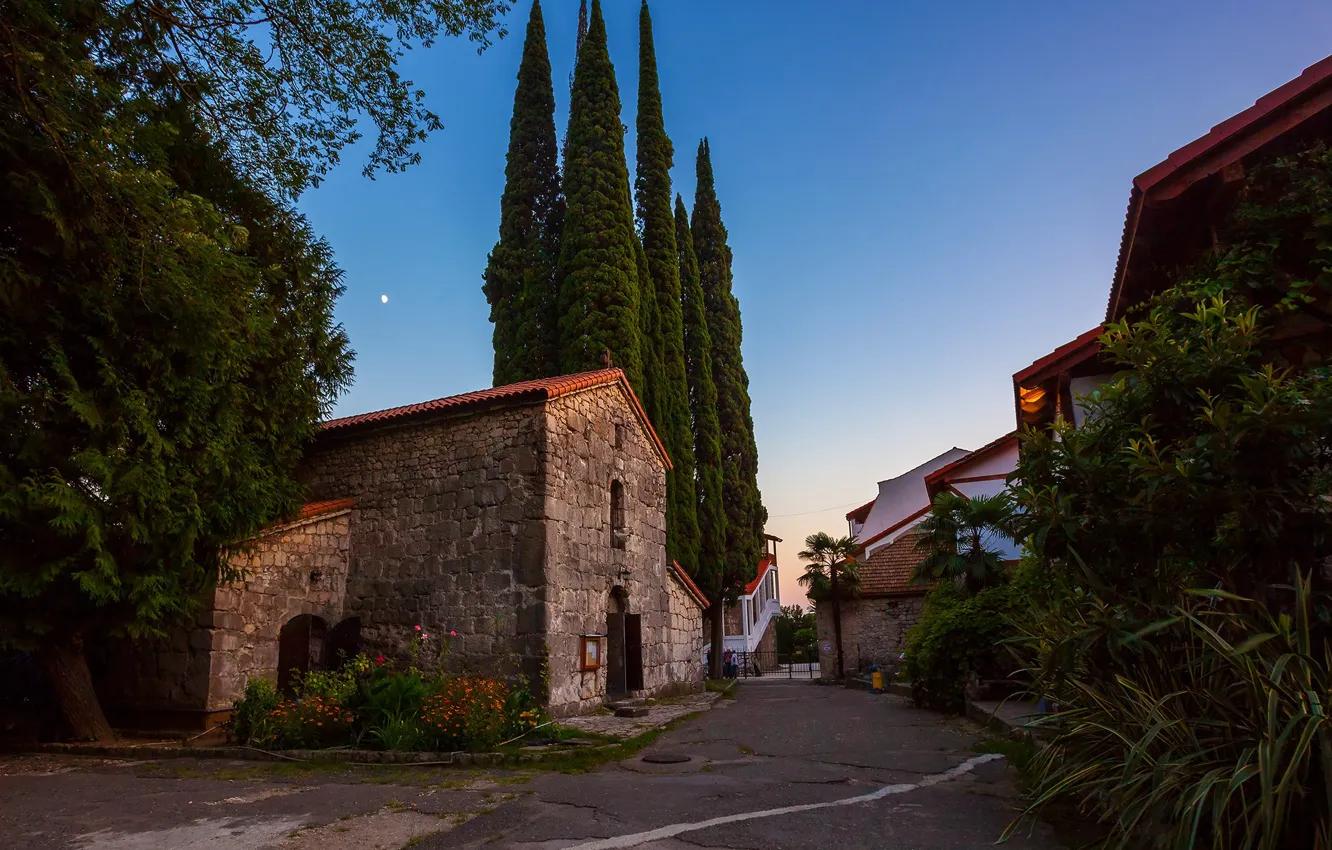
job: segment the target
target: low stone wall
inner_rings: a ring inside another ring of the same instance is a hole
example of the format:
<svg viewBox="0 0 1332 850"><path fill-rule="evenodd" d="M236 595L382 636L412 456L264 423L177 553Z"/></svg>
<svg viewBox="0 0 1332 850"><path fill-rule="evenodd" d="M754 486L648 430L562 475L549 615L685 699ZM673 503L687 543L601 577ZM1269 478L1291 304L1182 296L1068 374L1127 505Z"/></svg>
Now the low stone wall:
<svg viewBox="0 0 1332 850"><path fill-rule="evenodd" d="M872 663L894 670L904 646L907 631L918 621L925 599L924 595L845 599L841 606L842 640L845 672L867 669ZM825 678L836 678L837 657L830 603L818 603L816 612L820 654L821 675ZM832 648L828 651L822 650L825 644Z"/></svg>
<svg viewBox="0 0 1332 850"><path fill-rule="evenodd" d="M704 674L701 659L701 650L704 638L703 631L703 610L700 604L684 585L682 580L672 573L668 584L669 596L669 622L666 640L669 655L665 673L669 682L679 683L690 690L703 688Z"/></svg>

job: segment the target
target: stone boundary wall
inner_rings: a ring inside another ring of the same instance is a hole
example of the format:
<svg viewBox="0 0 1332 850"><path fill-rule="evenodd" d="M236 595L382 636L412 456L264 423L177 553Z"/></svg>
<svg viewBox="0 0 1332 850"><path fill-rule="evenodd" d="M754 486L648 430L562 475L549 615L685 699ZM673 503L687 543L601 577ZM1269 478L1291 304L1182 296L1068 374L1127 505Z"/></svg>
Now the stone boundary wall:
<svg viewBox="0 0 1332 850"><path fill-rule="evenodd" d="M904 648L906 633L918 620L925 601L925 595L859 598L842 601L842 641L845 672L849 673L876 664L896 670L899 655ZM830 602L816 605L817 630L819 643L821 676L830 679L835 678L837 658ZM822 648L826 642L832 648L825 652Z"/></svg>
<svg viewBox="0 0 1332 850"><path fill-rule="evenodd" d="M668 582L669 618L669 631L667 646L669 654L666 675L669 680L702 689L704 681L704 672L701 659L704 636L703 632L704 612L697 600L685 587L672 568Z"/></svg>

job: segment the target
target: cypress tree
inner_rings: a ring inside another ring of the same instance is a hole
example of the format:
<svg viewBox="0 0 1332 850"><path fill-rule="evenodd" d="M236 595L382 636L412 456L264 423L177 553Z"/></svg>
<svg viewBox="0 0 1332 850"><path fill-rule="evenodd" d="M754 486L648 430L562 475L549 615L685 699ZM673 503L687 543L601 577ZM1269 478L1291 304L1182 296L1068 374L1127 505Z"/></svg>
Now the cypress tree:
<svg viewBox="0 0 1332 850"><path fill-rule="evenodd" d="M682 198L677 195L675 215L682 300L682 320L688 388L688 406L691 418L696 475L695 480L699 552L692 574L710 601L711 651L712 677L720 678L724 637L723 610L726 588L724 572L726 539L726 518L722 503L723 483L720 427L716 386L713 381L712 348L707 322L707 311L686 208Z"/></svg>
<svg viewBox="0 0 1332 850"><path fill-rule="evenodd" d="M588 31L576 63L564 179L567 208L560 255L560 368L567 373L599 368L603 352L609 351L616 365L624 369L636 391L643 388L637 250L620 111L620 98L607 46L606 30L599 0L593 0Z"/></svg>
<svg viewBox="0 0 1332 850"><path fill-rule="evenodd" d="M690 421L685 360L678 249L675 222L672 214L670 170L673 164L673 146L665 130L650 12L645 0L640 9L640 68L637 117L636 209L648 273L640 275L641 301L651 320L645 340L645 372L653 407L649 412L675 466L667 475L667 555L692 569L698 558L698 527L695 502L693 436Z"/></svg>
<svg viewBox="0 0 1332 850"><path fill-rule="evenodd" d="M587 0L581 0L579 10L578 26L576 39L575 60L575 66L585 38L588 26L588 19ZM562 160L567 158L568 142L568 129L566 125L566 134L562 143L561 154ZM569 78L569 89L572 96L574 82L574 74L570 71Z"/></svg>
<svg viewBox="0 0 1332 850"><path fill-rule="evenodd" d="M539 0L533 1L515 95L506 168L506 186L502 197L499 240L489 257L483 284L493 324L495 386L559 373L559 294L556 274L564 207L561 191L554 114L555 105L544 23Z"/></svg>
<svg viewBox="0 0 1332 850"><path fill-rule="evenodd" d="M712 347L712 370L718 398L718 415L721 428L723 468L723 502L726 512L726 563L728 570L740 570L742 579L753 575L762 552L762 537L766 514L757 485L757 450L754 436L747 375L744 368L741 351L742 324L738 302L732 292L732 256L715 189L709 144L706 138L699 145L697 157L697 183L692 232L700 270L700 279L707 310L707 321Z"/></svg>

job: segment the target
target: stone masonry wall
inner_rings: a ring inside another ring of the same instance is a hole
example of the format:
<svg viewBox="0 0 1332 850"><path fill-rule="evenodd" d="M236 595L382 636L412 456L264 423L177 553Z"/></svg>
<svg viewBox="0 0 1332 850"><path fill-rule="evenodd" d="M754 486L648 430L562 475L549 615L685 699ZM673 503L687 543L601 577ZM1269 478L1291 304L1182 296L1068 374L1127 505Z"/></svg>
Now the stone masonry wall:
<svg viewBox="0 0 1332 850"><path fill-rule="evenodd" d="M419 418L321 438L303 463L299 477L311 486L313 499L357 498L356 516L350 530L350 568L347 584L347 615L361 617L361 642L368 652L404 656L417 624L437 637L456 631L445 660L448 667L501 675L523 670L533 682L540 676L546 595L543 473L546 417L539 404Z"/></svg>
<svg viewBox="0 0 1332 850"><path fill-rule="evenodd" d="M300 614L319 617L331 631L343 618L348 572L350 509L279 527L258 538L248 552L238 553L232 563L245 571L243 580L216 588L208 626L196 638L201 645L206 638L212 655L207 705L208 709L229 708L242 693L248 678L276 678L281 628Z"/></svg>
<svg viewBox="0 0 1332 850"><path fill-rule="evenodd" d="M919 619L925 597L916 596L864 598L842 601L842 640L845 671L851 672L868 668L873 663L896 670L899 656L904 647L906 633ZM831 679L836 677L836 649L830 603L818 603L816 612L822 677ZM827 651L822 650L825 644L833 647Z"/></svg>
<svg viewBox="0 0 1332 850"><path fill-rule="evenodd" d="M669 681L679 683L683 686L701 687L703 682L702 651L705 638L703 633L704 611L696 599L685 587L682 581L672 573L668 580L669 630L667 641L668 657L666 676Z"/></svg>
<svg viewBox="0 0 1332 850"><path fill-rule="evenodd" d="M546 404L545 418L549 441L545 514L549 519L545 544L550 592L546 640L549 646L550 705L555 714L571 714L599 707L605 695L607 666L587 673L579 670L580 635L606 633L612 589L622 587L628 598L625 613L642 615L644 689L652 694L670 688L672 669L670 608L664 544L665 466L620 387L611 384L560 397ZM611 546L611 487L616 479L624 485L626 538L623 549Z"/></svg>
<svg viewBox="0 0 1332 850"><path fill-rule="evenodd" d="M347 568L348 510L278 527L256 538L247 550L233 555L233 565L246 573L234 584L218 586L201 610L193 626L180 627L161 639L143 641L115 640L89 653L99 694L110 710L130 724L140 723L141 712L202 712L230 709L249 677L276 677L279 631L292 618L305 613L319 616L331 628L341 619ZM179 720L155 721L149 718L146 725L173 724ZM320 572L318 581L311 582L311 572Z"/></svg>

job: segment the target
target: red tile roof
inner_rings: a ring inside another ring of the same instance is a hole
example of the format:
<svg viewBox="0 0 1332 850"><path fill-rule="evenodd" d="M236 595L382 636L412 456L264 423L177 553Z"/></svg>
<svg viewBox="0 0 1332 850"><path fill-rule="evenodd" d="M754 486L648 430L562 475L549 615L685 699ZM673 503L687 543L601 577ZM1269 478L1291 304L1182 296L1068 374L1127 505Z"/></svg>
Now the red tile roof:
<svg viewBox="0 0 1332 850"><path fill-rule="evenodd" d="M1032 386L1081 362L1099 352L1099 338L1104 332L1104 325L1098 325L1069 342L1061 345L1048 354L1036 360L1031 364L1013 375L1014 385Z"/></svg>
<svg viewBox="0 0 1332 850"><path fill-rule="evenodd" d="M482 408L498 404L523 403L539 403L598 386L619 385L624 391L647 434L668 468L672 468L669 456L622 370L617 367L589 372L532 380L433 400L420 403L329 420L321 424L322 433L338 432L424 414Z"/></svg>
<svg viewBox="0 0 1332 850"><path fill-rule="evenodd" d="M353 498L338 499L307 503L302 508L297 520L304 520L353 508L358 501Z"/></svg>
<svg viewBox="0 0 1332 850"><path fill-rule="evenodd" d="M755 579L746 584L744 592L746 596L755 592L761 582L769 569L775 565L775 561L770 556L765 554L761 558L759 565L758 572Z"/></svg>
<svg viewBox="0 0 1332 850"><path fill-rule="evenodd" d="M678 562L672 562L672 571L675 576L701 607L705 609L709 608L709 603L706 597Z"/></svg>
<svg viewBox="0 0 1332 850"><path fill-rule="evenodd" d="M865 522L877 499L873 499L845 515L847 520L863 524Z"/></svg>
<svg viewBox="0 0 1332 850"><path fill-rule="evenodd" d="M930 510L931 506L927 504L909 516L904 518L896 523L883 530L864 541L858 541L862 549L866 548L925 515Z"/></svg>
<svg viewBox="0 0 1332 850"><path fill-rule="evenodd" d="M1018 441L1017 431L1006 434L956 460L926 475L925 480L927 491L934 493L936 485L946 482L959 467L982 459L991 453L1005 448Z"/></svg>
<svg viewBox="0 0 1332 850"><path fill-rule="evenodd" d="M1133 181L1117 264L1107 309L1107 320L1118 319L1139 295L1131 292L1128 271L1140 231L1150 229L1148 219L1170 220L1170 211L1162 207L1162 202L1177 198L1192 186L1257 152L1332 106L1332 55L1304 69L1300 76L1258 99L1253 106L1214 126L1208 133L1173 152L1165 160L1142 173Z"/></svg>
<svg viewBox="0 0 1332 850"><path fill-rule="evenodd" d="M921 536L919 532L912 531L904 534L892 543L877 550L860 566L860 596L865 597L904 596L922 595L930 591L931 586L911 583L911 577L917 565L925 555L914 547Z"/></svg>

